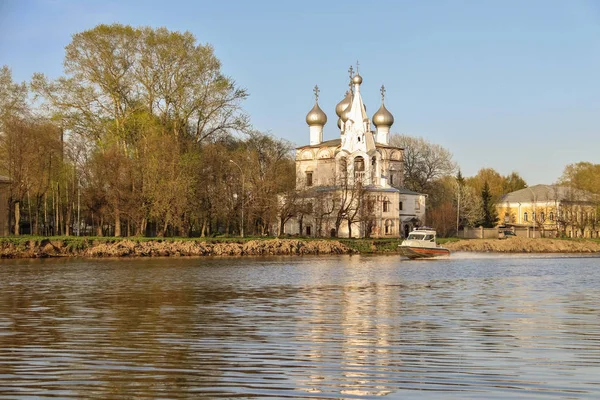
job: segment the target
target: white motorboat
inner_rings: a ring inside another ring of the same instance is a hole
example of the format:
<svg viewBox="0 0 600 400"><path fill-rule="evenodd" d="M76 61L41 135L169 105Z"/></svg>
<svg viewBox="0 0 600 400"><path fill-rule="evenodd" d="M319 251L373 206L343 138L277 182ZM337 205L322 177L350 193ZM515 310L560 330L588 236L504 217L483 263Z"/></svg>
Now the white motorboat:
<svg viewBox="0 0 600 400"><path fill-rule="evenodd" d="M435 229L423 227L424 228L418 228L409 233L408 237L399 245L399 250L402 255L412 259L437 257L450 255L450 251L447 249L438 245L436 241L436 233Z"/></svg>

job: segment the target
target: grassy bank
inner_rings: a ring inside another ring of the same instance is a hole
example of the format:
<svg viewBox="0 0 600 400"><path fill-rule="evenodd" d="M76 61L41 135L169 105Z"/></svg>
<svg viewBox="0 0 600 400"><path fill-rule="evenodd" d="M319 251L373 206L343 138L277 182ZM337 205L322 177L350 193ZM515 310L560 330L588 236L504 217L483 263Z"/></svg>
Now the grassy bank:
<svg viewBox="0 0 600 400"><path fill-rule="evenodd" d="M0 237L0 258L23 258L85 256L93 257L114 256L163 256L230 255L257 255L320 254L384 253L397 251L398 239L354 239L314 238L235 237L185 238L163 238L129 237L125 238L60 236L54 237L34 236Z"/></svg>
<svg viewBox="0 0 600 400"><path fill-rule="evenodd" d="M397 253L400 240L396 238L382 239L312 238L238 237L184 238L158 238L136 237L121 238L107 237L82 237L66 236L54 237L32 236L0 237L0 258L84 257L120 257L173 256L214 256L271 255L338 254L368 254ZM477 239L463 240L456 238L439 239L439 243L454 252L543 253L600 253L600 239L533 239L516 237L504 240L492 239Z"/></svg>

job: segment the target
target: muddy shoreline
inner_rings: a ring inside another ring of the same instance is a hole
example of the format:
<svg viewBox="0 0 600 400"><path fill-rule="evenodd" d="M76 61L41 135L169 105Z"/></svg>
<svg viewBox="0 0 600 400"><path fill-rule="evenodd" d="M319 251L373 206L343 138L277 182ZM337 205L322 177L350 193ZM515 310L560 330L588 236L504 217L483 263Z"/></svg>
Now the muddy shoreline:
<svg viewBox="0 0 600 400"><path fill-rule="evenodd" d="M0 243L0 258L92 257L136 257L171 256L175 257L190 256L246 256L291 255L368 254L396 253L398 240L387 240L365 239L357 240L279 239L233 240L221 241L178 239L147 239L141 240L125 239L49 238L36 239L10 238L1 238ZM476 239L455 241L444 244L451 252L510 253L551 253L600 254L600 241L586 240L532 239L516 237L504 240L490 239Z"/></svg>

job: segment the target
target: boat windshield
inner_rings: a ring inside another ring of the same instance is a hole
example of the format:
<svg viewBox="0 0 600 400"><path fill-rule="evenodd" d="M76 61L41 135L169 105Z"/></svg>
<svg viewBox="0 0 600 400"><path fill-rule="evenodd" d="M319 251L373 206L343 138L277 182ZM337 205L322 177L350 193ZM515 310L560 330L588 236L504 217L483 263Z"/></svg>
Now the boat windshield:
<svg viewBox="0 0 600 400"><path fill-rule="evenodd" d="M410 233L407 239L410 240L423 240L425 239L425 235L421 233Z"/></svg>

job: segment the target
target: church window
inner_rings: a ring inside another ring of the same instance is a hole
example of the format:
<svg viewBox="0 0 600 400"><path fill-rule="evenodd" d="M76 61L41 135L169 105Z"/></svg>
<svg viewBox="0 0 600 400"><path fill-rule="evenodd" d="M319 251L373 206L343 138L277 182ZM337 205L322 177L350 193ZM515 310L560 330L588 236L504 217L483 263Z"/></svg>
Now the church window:
<svg viewBox="0 0 600 400"><path fill-rule="evenodd" d="M528 213L526 212L525 211L523 215L523 219L526 223L528 220Z"/></svg>
<svg viewBox="0 0 600 400"><path fill-rule="evenodd" d="M312 171L307 171L306 174L306 186L312 186L313 184L313 175Z"/></svg>
<svg viewBox="0 0 600 400"><path fill-rule="evenodd" d="M386 220L385 223L384 227L384 231L386 235L390 235L394 233L394 228L393 230L394 225L392 220Z"/></svg>
<svg viewBox="0 0 600 400"><path fill-rule="evenodd" d="M390 177L390 185L393 185L394 183L394 175L391 170L389 175Z"/></svg>
<svg viewBox="0 0 600 400"><path fill-rule="evenodd" d="M549 219L550 221L554 221L554 214L555 213L551 212L549 214Z"/></svg>
<svg viewBox="0 0 600 400"><path fill-rule="evenodd" d="M545 221L545 213L543 212L541 212L540 217L540 221L543 221L541 222Z"/></svg>
<svg viewBox="0 0 600 400"><path fill-rule="evenodd" d="M399 210L402 211L403 209L403 203L401 200L399 203Z"/></svg>
<svg viewBox="0 0 600 400"><path fill-rule="evenodd" d="M354 159L354 167L355 171L364 171L365 169L365 165L363 157L362 157L359 156Z"/></svg>
<svg viewBox="0 0 600 400"><path fill-rule="evenodd" d="M386 197L384 197L383 202L383 212L389 212L390 210L390 203L388 198Z"/></svg>

